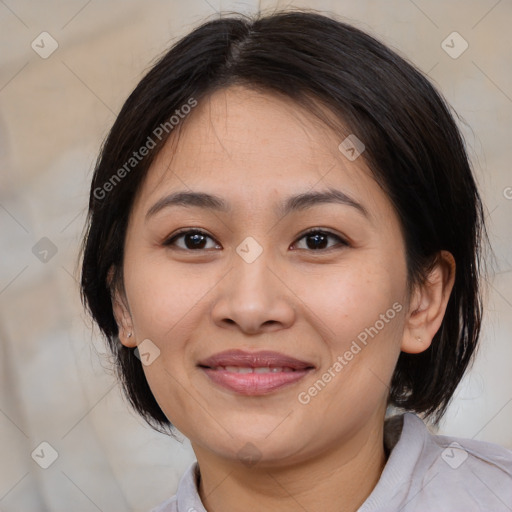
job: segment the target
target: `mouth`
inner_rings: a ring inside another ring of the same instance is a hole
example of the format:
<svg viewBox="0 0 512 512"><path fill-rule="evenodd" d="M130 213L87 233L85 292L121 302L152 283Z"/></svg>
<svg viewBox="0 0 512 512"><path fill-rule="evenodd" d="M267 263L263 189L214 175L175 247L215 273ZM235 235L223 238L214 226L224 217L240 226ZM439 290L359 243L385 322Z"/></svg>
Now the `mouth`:
<svg viewBox="0 0 512 512"><path fill-rule="evenodd" d="M202 361L197 365L212 382L224 388L239 394L251 396L267 394L271 392L293 384L301 380L316 367L312 364L277 352L263 351L250 353L238 350L222 352Z"/></svg>

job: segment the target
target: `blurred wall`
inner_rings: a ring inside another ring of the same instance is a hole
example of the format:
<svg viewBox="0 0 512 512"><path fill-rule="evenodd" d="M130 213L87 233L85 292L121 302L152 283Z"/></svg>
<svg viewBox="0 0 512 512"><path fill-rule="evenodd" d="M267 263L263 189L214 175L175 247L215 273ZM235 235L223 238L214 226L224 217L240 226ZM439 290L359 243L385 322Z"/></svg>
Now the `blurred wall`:
<svg viewBox="0 0 512 512"><path fill-rule="evenodd" d="M194 458L187 439L178 442L151 431L129 410L109 369L104 345L80 306L76 266L79 240L85 217L89 183L97 151L122 104L155 57L206 17L216 17L221 9L249 12L291 6L333 11L387 43L428 74L469 126L462 124L487 207L491 238L495 252L494 273L489 279L489 295L482 347L474 367L463 382L440 430L445 433L495 442L512 447L512 382L510 369L512 321L512 186L510 133L512 129L511 2L492 0L388 0L279 2L267 0L256 2L203 0L173 1L120 1L52 0L37 2L6 0L0 2L0 410L0 511L145 511L174 493L180 476Z"/></svg>

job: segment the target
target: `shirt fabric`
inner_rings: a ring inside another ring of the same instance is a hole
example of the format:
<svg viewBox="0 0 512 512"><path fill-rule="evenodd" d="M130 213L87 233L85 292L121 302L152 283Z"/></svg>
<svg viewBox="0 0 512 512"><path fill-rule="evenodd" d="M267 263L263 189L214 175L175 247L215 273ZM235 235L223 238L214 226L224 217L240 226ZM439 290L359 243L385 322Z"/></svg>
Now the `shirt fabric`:
<svg viewBox="0 0 512 512"><path fill-rule="evenodd" d="M386 420L384 435L386 448L390 453L386 464L376 486L357 512L512 512L512 451L498 445L481 441L432 434L419 417L412 413L406 413ZM150 512L206 512L198 493L199 466L195 461L187 470L180 480L176 495L157 506Z"/></svg>

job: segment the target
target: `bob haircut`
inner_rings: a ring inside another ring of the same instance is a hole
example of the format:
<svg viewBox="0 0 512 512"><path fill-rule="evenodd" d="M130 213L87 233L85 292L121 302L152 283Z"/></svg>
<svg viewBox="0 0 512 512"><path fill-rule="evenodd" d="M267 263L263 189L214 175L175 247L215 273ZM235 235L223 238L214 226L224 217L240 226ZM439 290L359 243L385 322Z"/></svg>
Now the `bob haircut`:
<svg viewBox="0 0 512 512"><path fill-rule="evenodd" d="M482 305L480 285L481 241L485 235L483 208L461 136L448 105L423 74L396 53L360 29L310 10L297 10L250 17L235 15L206 22L186 35L156 62L125 102L101 149L92 178L86 232L82 243L81 299L109 342L118 376L130 403L154 429L164 432L172 431L172 425L154 398L135 350L121 345L112 305L113 291L123 291L123 249L131 207L151 164L173 131L162 129L172 116L187 112L184 105L202 101L217 90L238 84L268 94L284 95L322 119L340 135L340 143L350 132L364 142L365 150L361 155L378 183L387 194L399 218L405 243L409 287L423 281L441 249L451 252L457 265L455 281L443 321L430 347L420 354L400 354L392 379L388 404L413 411L436 423L440 420L476 350L481 325ZM133 162L133 156L152 139L151 148ZM187 122L180 120L177 132Z"/></svg>

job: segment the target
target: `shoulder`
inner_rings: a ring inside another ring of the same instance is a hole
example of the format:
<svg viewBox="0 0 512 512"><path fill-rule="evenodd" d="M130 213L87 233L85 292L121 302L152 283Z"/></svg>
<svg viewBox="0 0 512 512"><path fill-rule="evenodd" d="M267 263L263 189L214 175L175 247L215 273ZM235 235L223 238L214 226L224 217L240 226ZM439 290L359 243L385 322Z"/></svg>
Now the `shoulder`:
<svg viewBox="0 0 512 512"><path fill-rule="evenodd" d="M421 419L414 414L406 413L403 417L403 427L397 442L392 448L388 461L377 485L365 504L360 508L360 512L383 511L421 512L425 511L448 512L463 510L467 512L475 511L510 512L512 508L512 451L498 445L481 441L433 434L429 431Z"/></svg>
<svg viewBox="0 0 512 512"><path fill-rule="evenodd" d="M426 430L423 454L423 460L420 466L426 472L421 479L424 486L431 482L430 502L435 494L446 494L442 499L459 508L463 503L470 510L508 511L512 510L512 451L496 444L470 439L431 434ZM414 421L421 421L418 417Z"/></svg>
<svg viewBox="0 0 512 512"><path fill-rule="evenodd" d="M472 439L433 434L429 431L420 418L413 414L409 413L404 416L404 425L408 425L410 430L414 430L419 433L419 438L423 441L422 452L423 463L433 464L443 462L439 470L447 474L452 474L459 469L466 470L472 469L486 471L491 471L497 476L504 476L512 479L512 451L502 446L492 443Z"/></svg>

